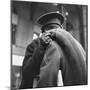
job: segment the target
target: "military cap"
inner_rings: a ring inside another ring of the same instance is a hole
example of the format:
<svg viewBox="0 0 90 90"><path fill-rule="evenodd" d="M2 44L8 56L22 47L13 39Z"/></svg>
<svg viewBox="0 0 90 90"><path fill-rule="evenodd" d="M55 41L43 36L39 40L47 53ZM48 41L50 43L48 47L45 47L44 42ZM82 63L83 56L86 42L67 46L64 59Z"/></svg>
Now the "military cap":
<svg viewBox="0 0 90 90"><path fill-rule="evenodd" d="M60 20L61 26L64 22L64 17L61 13L57 12L51 12L44 14L40 16L37 20L37 23L41 25L45 25L48 21L54 18L58 18Z"/></svg>

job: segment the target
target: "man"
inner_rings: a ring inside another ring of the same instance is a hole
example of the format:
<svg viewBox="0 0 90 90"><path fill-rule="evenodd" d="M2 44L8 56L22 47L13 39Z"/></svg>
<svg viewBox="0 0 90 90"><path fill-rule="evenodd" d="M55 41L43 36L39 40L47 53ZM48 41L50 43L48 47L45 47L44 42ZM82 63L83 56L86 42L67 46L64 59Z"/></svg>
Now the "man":
<svg viewBox="0 0 90 90"><path fill-rule="evenodd" d="M63 83L64 86L71 85L83 85L87 84L87 77L85 56L85 52L82 47L69 33L62 29L62 25L64 22L64 17L59 13L55 12L51 12L43 15L39 18L37 22L41 25L41 28L42 32L39 37L39 38L32 41L32 43L27 46L25 57L23 62L22 71L22 80L20 88L26 88L41 87L39 88L48 87L54 87L58 86L58 73L60 69L62 73Z"/></svg>

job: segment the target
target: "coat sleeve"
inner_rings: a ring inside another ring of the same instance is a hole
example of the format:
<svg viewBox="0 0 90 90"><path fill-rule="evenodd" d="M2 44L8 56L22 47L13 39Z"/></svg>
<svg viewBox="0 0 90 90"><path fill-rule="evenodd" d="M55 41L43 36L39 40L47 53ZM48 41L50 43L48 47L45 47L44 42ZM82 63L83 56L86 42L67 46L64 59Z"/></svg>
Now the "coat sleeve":
<svg viewBox="0 0 90 90"><path fill-rule="evenodd" d="M40 45L37 44L39 44L37 40L35 41L34 41L29 45L28 46L26 50L25 57L23 62L22 71L22 81L20 89L21 88L32 88L33 82L33 78L36 77L34 76L38 74L40 69L40 65L42 61L44 55L45 49L45 48Z"/></svg>
<svg viewBox="0 0 90 90"><path fill-rule="evenodd" d="M61 31L57 33L56 34L56 39L59 44L62 48L64 52L64 56L65 55L67 59L64 64L64 66L67 68L61 70L64 70L61 72L66 72L64 73L63 74L64 85L68 85L70 84L75 85L79 84L77 85L86 84L87 82L87 74L86 61L86 57L85 52L83 48L77 40L73 38L71 34L65 31ZM70 80L69 78L70 76Z"/></svg>

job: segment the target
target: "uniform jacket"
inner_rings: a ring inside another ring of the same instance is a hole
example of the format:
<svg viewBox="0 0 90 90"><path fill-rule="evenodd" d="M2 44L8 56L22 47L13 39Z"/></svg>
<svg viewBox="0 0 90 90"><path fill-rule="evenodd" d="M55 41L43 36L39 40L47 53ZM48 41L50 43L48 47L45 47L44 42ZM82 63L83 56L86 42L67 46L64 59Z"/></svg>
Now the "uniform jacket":
<svg viewBox="0 0 90 90"><path fill-rule="evenodd" d="M49 46L46 49L42 47L40 47L40 41L39 39L35 40L29 45L28 45L25 56L22 69L22 80L20 88L33 88L33 84L34 78L37 78L37 83L35 87L41 87L39 88L46 87L56 87L57 85L57 77L59 69L61 69L62 73L63 82L64 86L73 85L83 85L87 84L87 80L86 61L85 62L86 58L85 52L81 45L67 32L66 31L62 31L55 34L55 40L51 42Z"/></svg>

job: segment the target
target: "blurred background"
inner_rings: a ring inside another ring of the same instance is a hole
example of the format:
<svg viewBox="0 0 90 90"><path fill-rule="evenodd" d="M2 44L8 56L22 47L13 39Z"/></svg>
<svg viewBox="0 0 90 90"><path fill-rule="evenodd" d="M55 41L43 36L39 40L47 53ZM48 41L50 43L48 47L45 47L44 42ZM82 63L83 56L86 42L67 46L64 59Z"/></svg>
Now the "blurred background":
<svg viewBox="0 0 90 90"><path fill-rule="evenodd" d="M17 89L19 86L21 82L21 68L23 61L23 57L24 59L25 52L27 45L31 43L32 39L37 38L40 32L40 28L37 24L36 22L37 18L43 14L48 13L46 12L58 11L63 14L65 18L65 23L64 21L63 28L65 29L73 35L73 37L77 39L81 44L85 50L86 51L88 50L88 46L87 42L88 36L88 18L88 6L86 5L79 5L69 4L53 3L35 2L21 1L11 0L11 52L12 50L11 56L12 60L11 61L11 85L12 89Z"/></svg>

